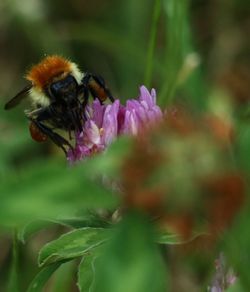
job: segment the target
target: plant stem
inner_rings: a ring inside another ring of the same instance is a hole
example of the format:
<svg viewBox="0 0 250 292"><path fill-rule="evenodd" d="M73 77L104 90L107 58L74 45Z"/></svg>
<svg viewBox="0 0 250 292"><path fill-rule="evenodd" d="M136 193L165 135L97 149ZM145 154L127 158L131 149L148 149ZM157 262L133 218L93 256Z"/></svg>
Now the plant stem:
<svg viewBox="0 0 250 292"><path fill-rule="evenodd" d="M165 11L167 18L167 39L166 62L166 79L162 87L158 100L161 105L165 105L171 103L173 99L175 91L177 87L177 81L179 72L186 54L189 49L189 42L187 33L189 29L188 24L187 16L188 4L189 0L164 0L164 5Z"/></svg>
<svg viewBox="0 0 250 292"><path fill-rule="evenodd" d="M146 62L145 75L144 82L147 87L150 87L151 85L152 76L153 66L153 58L156 41L157 31L157 27L160 15L161 7L161 0L155 0L151 27L150 32L150 37L148 47Z"/></svg>
<svg viewBox="0 0 250 292"><path fill-rule="evenodd" d="M16 228L13 232L13 237L12 256L12 260L10 273L9 277L8 290L10 292L17 292L19 291L18 286L18 273L17 269L18 263L18 244L17 231Z"/></svg>

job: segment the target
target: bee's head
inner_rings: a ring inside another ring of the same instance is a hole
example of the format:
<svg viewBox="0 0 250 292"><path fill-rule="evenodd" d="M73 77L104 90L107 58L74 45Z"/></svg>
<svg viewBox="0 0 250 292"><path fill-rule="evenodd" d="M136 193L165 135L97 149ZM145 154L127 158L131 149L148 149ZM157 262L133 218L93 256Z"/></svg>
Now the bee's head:
<svg viewBox="0 0 250 292"><path fill-rule="evenodd" d="M65 106L72 106L74 103L76 99L78 91L78 84L74 77L70 74L67 74L65 77L59 78L48 86L47 90L49 97L50 95L51 100L56 101L56 102Z"/></svg>
<svg viewBox="0 0 250 292"><path fill-rule="evenodd" d="M58 100L64 103L68 104L72 98L73 94L75 97L78 84L80 84L82 79L83 75L78 68L76 64L66 59L59 56L49 56L44 59L37 65L33 66L26 76L26 79L32 83L32 87L30 91L30 95L33 102L42 106L48 106L52 102Z"/></svg>

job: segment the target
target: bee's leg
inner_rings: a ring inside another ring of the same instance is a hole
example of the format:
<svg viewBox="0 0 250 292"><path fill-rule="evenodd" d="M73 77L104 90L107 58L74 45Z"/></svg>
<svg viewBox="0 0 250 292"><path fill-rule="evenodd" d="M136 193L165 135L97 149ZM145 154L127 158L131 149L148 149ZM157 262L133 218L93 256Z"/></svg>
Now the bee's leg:
<svg viewBox="0 0 250 292"><path fill-rule="evenodd" d="M82 109L80 113L79 113L81 116L81 113L85 122L87 119L86 113L85 109L88 103L89 97L89 91L85 84L82 83L79 87L79 92L80 96L82 93L83 97L83 101L81 102L78 98L79 105L80 103L80 108Z"/></svg>
<svg viewBox="0 0 250 292"><path fill-rule="evenodd" d="M65 155L67 154L67 150L66 147L68 147L73 150L73 148L71 144L64 138L55 132L53 130L53 126L56 128L67 128L68 123L67 123L66 119L59 120L63 117L58 116L58 114L51 105L48 107L40 108L34 111L26 113L27 118L44 134L49 137L52 141L64 151ZM49 122L51 126L50 127L44 124L45 121L49 121Z"/></svg>
<svg viewBox="0 0 250 292"><path fill-rule="evenodd" d="M83 113L83 114L84 121L88 121L87 120L86 110L85 110L88 103L89 97L89 92L87 88L85 88L84 93L84 99L82 103Z"/></svg>
<svg viewBox="0 0 250 292"><path fill-rule="evenodd" d="M42 123L42 122L35 119L30 118L31 122L34 123L37 128L43 133L47 136L59 147L64 151L65 155L67 155L67 151L65 147L66 146L73 150L74 150L72 146L68 141L58 134L56 133L50 128Z"/></svg>
<svg viewBox="0 0 250 292"><path fill-rule="evenodd" d="M59 113L55 110L54 106L50 105L52 106L47 107L45 112L42 114L38 116L38 120L41 121L48 120L52 121L52 124L57 128L62 128L67 129L67 127L69 124L68 120L64 117L66 116Z"/></svg>
<svg viewBox="0 0 250 292"><path fill-rule="evenodd" d="M90 73L86 73L82 80L83 86L89 89L89 90L91 94L94 98L98 98L102 104L107 98L112 102L114 102L114 99L111 93L107 87L105 83L105 82L101 76L98 76Z"/></svg>
<svg viewBox="0 0 250 292"><path fill-rule="evenodd" d="M69 121L65 118L65 115L61 115L56 111L52 105L49 106L44 108L36 115L32 115L31 118L35 119L39 122L43 123L45 121L49 121L51 125L52 126L53 126L56 128L61 128L69 131L70 129Z"/></svg>

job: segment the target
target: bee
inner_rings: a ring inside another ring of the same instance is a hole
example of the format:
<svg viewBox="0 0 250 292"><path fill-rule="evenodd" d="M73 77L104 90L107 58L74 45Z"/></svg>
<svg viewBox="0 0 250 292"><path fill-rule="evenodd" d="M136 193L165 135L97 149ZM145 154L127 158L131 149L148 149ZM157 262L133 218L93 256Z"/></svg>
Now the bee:
<svg viewBox="0 0 250 292"><path fill-rule="evenodd" d="M93 98L98 98L102 104L108 98L112 103L114 100L104 81L101 77L88 72L82 73L76 64L62 57L55 55L45 57L40 63L33 66L27 74L26 78L29 83L24 88L5 104L5 109L8 110L16 106L25 98L29 96L32 104L31 109L25 111L26 116L30 122L29 130L32 138L38 142L42 142L49 138L66 153L69 148L73 149L70 142L55 131L61 129L69 133L69 139L71 139L71 132L81 131L86 118L85 113L86 108L90 93Z"/></svg>

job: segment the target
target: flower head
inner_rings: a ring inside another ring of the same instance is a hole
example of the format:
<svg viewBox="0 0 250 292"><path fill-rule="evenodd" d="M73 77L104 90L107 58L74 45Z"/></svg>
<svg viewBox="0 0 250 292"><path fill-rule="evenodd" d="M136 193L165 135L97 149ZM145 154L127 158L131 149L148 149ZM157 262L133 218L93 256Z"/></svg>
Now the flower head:
<svg viewBox="0 0 250 292"><path fill-rule="evenodd" d="M162 112L160 108L156 104L156 93L153 88L150 93L145 86L140 86L140 94L137 100L133 99L126 102L124 118L124 122L121 129L122 133L135 135L149 125L151 125L162 117Z"/></svg>
<svg viewBox="0 0 250 292"><path fill-rule="evenodd" d="M125 134L132 135L136 135L141 131L162 118L162 111L156 104L156 93L153 88L150 93L145 86L140 86L140 93L138 99L131 99L127 101L125 106L121 105L119 100L115 100L113 104L105 105L101 104L98 99L94 100L93 103L87 106L85 114L86 118L83 128L81 132L76 133L76 144L74 150L69 150L68 155L68 161L74 161L79 160L92 155L95 153L101 152L106 149L108 145L120 135Z"/></svg>
<svg viewBox="0 0 250 292"><path fill-rule="evenodd" d="M223 253L221 253L218 259L216 259L215 264L215 268L216 270L215 274L213 278L211 287L209 287L209 291L214 292L222 292L224 291L235 283L237 279L237 277L232 269L233 268L228 268L225 257Z"/></svg>

